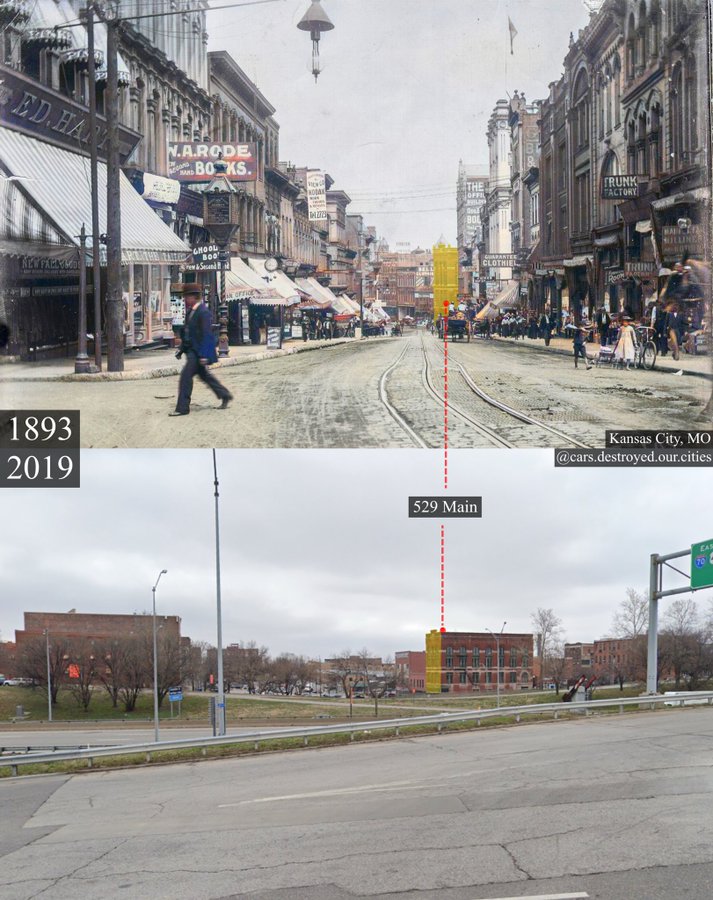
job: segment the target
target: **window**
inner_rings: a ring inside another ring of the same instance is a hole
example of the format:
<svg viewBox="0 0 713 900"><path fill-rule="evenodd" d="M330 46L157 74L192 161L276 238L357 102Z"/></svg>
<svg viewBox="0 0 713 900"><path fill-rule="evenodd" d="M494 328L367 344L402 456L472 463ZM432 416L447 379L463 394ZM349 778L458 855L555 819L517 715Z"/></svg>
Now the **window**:
<svg viewBox="0 0 713 900"><path fill-rule="evenodd" d="M452 685L453 683L453 673L451 672L447 672L446 675L446 684L448 685Z"/></svg>
<svg viewBox="0 0 713 900"><path fill-rule="evenodd" d="M505 647L500 646L498 650L498 668L504 668L505 664Z"/></svg>
<svg viewBox="0 0 713 900"><path fill-rule="evenodd" d="M492 682L492 672L490 671L486 671L485 675L486 677L485 678L486 684L491 684Z"/></svg>
<svg viewBox="0 0 713 900"><path fill-rule="evenodd" d="M573 94L573 114L574 142L577 152L589 145L589 117L590 113L589 86L588 78L585 70L581 69L576 79Z"/></svg>
<svg viewBox="0 0 713 900"><path fill-rule="evenodd" d="M480 672L477 671L473 673L472 678L473 684L479 684L480 682Z"/></svg>
<svg viewBox="0 0 713 900"><path fill-rule="evenodd" d="M517 674L514 670L509 673L509 679L510 683L514 683L513 684L517 682Z"/></svg>
<svg viewBox="0 0 713 900"><path fill-rule="evenodd" d="M446 647L446 668L453 668L453 651L452 647Z"/></svg>
<svg viewBox="0 0 713 900"><path fill-rule="evenodd" d="M505 675L504 671L500 670L498 672L498 681L500 684L504 683L504 675Z"/></svg>
<svg viewBox="0 0 713 900"><path fill-rule="evenodd" d="M481 663L480 662L480 649L476 647L472 652L472 660L473 660L472 664L474 668L479 668Z"/></svg>
<svg viewBox="0 0 713 900"><path fill-rule="evenodd" d="M459 653L459 668L466 668L467 664L467 652L465 647L461 647Z"/></svg>
<svg viewBox="0 0 713 900"><path fill-rule="evenodd" d="M529 666L529 656L527 652L528 651L523 651L522 658L522 664L523 668L525 668Z"/></svg>
<svg viewBox="0 0 713 900"><path fill-rule="evenodd" d="M492 668L492 659L493 653L492 648L486 648L485 655L485 664L488 669Z"/></svg>
<svg viewBox="0 0 713 900"><path fill-rule="evenodd" d="M459 674L459 683L462 684L466 684L467 682L467 675L465 671L461 671Z"/></svg>
<svg viewBox="0 0 713 900"><path fill-rule="evenodd" d="M509 664L511 668L515 668L517 664L516 659L516 652L515 648L511 648L510 651L510 660Z"/></svg>

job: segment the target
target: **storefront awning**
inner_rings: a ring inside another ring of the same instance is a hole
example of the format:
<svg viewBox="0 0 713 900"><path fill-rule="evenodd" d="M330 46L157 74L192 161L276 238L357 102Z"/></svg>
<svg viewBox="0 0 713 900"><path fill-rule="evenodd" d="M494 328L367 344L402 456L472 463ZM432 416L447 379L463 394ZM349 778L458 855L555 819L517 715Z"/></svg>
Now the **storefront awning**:
<svg viewBox="0 0 713 900"><path fill-rule="evenodd" d="M267 282L263 281L255 272L238 257L232 257L231 262L231 268L226 274L227 300L241 300L248 299L252 305L276 306L287 306L286 300L275 291L269 287Z"/></svg>
<svg viewBox="0 0 713 900"><path fill-rule="evenodd" d="M635 231L639 233L646 234L651 233L652 229L652 223L650 219L638 221L635 226Z"/></svg>
<svg viewBox="0 0 713 900"><path fill-rule="evenodd" d="M498 309L503 309L508 307L516 307L519 294L520 285L519 281L508 281L505 288L498 293L491 303Z"/></svg>
<svg viewBox="0 0 713 900"><path fill-rule="evenodd" d="M336 297L328 287L322 285L312 276L307 278L296 278L295 282L299 289L303 291L317 300L332 306Z"/></svg>
<svg viewBox="0 0 713 900"><path fill-rule="evenodd" d="M581 256L577 256L570 259L563 260L563 266L566 268L582 267L592 263L592 257L587 255L583 255Z"/></svg>
<svg viewBox="0 0 713 900"><path fill-rule="evenodd" d="M78 249L81 226L85 226L91 252L91 201L89 160L85 157L37 140L21 133L5 129L0 131L0 167L11 177L18 190L9 194L8 207L3 209L0 224L0 240L22 243L27 247L22 255L33 256L39 255L33 244L61 243ZM134 189L124 174L120 174L122 264L137 263L176 264L183 263L191 250L152 210ZM98 162L99 227L102 233L107 231L106 197L107 193L106 164ZM19 195L25 198L25 211L31 208L39 217L28 213L22 218L17 217L22 205L16 205ZM102 264L105 264L106 248L102 245Z"/></svg>
<svg viewBox="0 0 713 900"><path fill-rule="evenodd" d="M651 205L658 212L674 207L674 206L687 204L691 202L703 202L710 201L710 191L706 188L697 188L693 190L654 200Z"/></svg>
<svg viewBox="0 0 713 900"><path fill-rule="evenodd" d="M286 300L287 305L295 304L300 302L301 298L299 290L293 281L283 272L278 269L272 272L266 270L264 264L265 260L257 258L248 258L249 265L261 279L264 279L264 285Z"/></svg>
<svg viewBox="0 0 713 900"><path fill-rule="evenodd" d="M600 248L616 246L620 239L619 234L610 234L599 237L595 237L593 242L595 247Z"/></svg>

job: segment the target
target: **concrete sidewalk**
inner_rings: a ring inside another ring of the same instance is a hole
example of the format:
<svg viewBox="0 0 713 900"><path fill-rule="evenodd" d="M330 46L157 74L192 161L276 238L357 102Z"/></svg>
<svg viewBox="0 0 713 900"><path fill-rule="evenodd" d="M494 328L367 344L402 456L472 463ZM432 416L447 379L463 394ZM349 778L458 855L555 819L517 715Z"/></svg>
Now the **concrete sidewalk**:
<svg viewBox="0 0 713 900"><path fill-rule="evenodd" d="M658 354L656 360L654 371L674 375L680 372L684 375L713 379L713 361L709 355L703 355L697 356L688 354L682 351L678 361L673 360L670 354L664 355ZM573 359L573 342L571 338L555 337L551 339L549 347L545 346L543 339L538 339L506 337L495 335L492 340L499 342L503 342L538 352L568 356ZM600 347L599 343L587 343L586 348L589 359L594 364L599 353Z"/></svg>
<svg viewBox="0 0 713 900"><path fill-rule="evenodd" d="M74 374L74 357L33 362L10 362L0 365L0 384L10 382L57 381L115 381L151 379L178 375L185 361L176 359L176 348L162 348L157 350L127 351L124 358L124 371L81 374ZM230 356L219 359L214 369L223 368L315 350L322 350L355 342L356 338L336 338L331 340L299 341L290 341L281 349L268 349L263 346L230 346ZM364 338L364 340L384 340L380 338ZM106 361L104 357L103 364L105 370Z"/></svg>

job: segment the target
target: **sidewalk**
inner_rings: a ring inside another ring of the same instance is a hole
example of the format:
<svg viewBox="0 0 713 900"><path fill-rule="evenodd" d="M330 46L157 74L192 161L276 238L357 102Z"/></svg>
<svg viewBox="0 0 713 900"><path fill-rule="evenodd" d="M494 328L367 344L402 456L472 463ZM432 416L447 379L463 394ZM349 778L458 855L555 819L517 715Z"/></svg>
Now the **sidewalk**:
<svg viewBox="0 0 713 900"><path fill-rule="evenodd" d="M711 357L706 355L696 356L681 352L680 358L677 362L668 354L664 356L657 354L655 367L653 371L673 375L680 372L684 375L713 379L712 362ZM504 342L538 352L567 356L573 359L573 342L571 338L555 337L551 339L549 347L545 346L543 339L504 337L494 335L493 340L499 342ZM588 357L594 364L601 346L597 343L587 343L586 348Z"/></svg>
<svg viewBox="0 0 713 900"><path fill-rule="evenodd" d="M176 359L175 348L163 348L155 350L125 352L123 372L106 372L106 356L103 361L104 372L89 374L74 374L74 357L33 362L8 362L0 365L0 384L10 382L57 381L115 381L151 379L178 375L185 361ZM281 349L269 350L262 346L230 346L230 356L220 358L214 368L225 368L308 351L327 349L340 345L355 342L356 338L336 338L331 340L299 341L290 341Z"/></svg>

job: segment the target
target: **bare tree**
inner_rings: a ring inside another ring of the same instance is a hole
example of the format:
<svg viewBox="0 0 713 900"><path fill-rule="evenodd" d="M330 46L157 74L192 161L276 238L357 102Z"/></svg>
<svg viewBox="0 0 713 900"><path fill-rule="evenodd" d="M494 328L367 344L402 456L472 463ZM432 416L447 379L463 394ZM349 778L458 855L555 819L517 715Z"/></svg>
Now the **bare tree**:
<svg viewBox="0 0 713 900"><path fill-rule="evenodd" d="M69 689L76 702L87 712L97 682L97 651L92 641L87 638L71 640L69 650L68 677Z"/></svg>
<svg viewBox="0 0 713 900"><path fill-rule="evenodd" d="M552 641L547 657L547 673L551 679L555 686L556 695L559 695L561 686L564 685L566 669L566 660L563 643Z"/></svg>
<svg viewBox="0 0 713 900"><path fill-rule="evenodd" d="M613 629L615 636L623 638L634 638L647 632L648 626L648 598L644 593L640 593L630 587L626 589L626 598L621 601L613 621Z"/></svg>
<svg viewBox="0 0 713 900"><path fill-rule="evenodd" d="M30 678L35 685L47 692L47 645L45 636L38 636L27 641L23 644L21 656L18 661L20 673L23 677ZM49 663L51 687L52 705L56 705L59 690L66 685L69 660L69 643L67 639L61 636L51 636L49 643Z"/></svg>
<svg viewBox="0 0 713 900"><path fill-rule="evenodd" d="M664 615L660 644L660 653L668 667L673 671L676 689L684 681L689 689L695 689L701 681L710 675L712 662L711 633L706 623L701 625L697 603L691 598L674 601Z"/></svg>
<svg viewBox="0 0 713 900"><path fill-rule="evenodd" d="M374 656L367 648L363 648L358 655L360 666L359 676L365 691L374 701L375 718L378 717L378 701L395 682L393 674L387 674L384 664Z"/></svg>
<svg viewBox="0 0 713 900"><path fill-rule="evenodd" d="M264 646L259 647L253 640L245 644L241 643L237 645L235 656L235 664L231 671L235 680L247 685L248 692L252 694L256 693L259 683L264 682L269 658L268 648Z"/></svg>
<svg viewBox="0 0 713 900"><path fill-rule="evenodd" d="M544 675L547 659L551 652L552 647L558 643L562 634L561 620L551 608L538 608L536 612L531 615L535 637L535 644L537 655L540 659L542 675Z"/></svg>
<svg viewBox="0 0 713 900"><path fill-rule="evenodd" d="M330 659L327 674L330 685L339 686L343 691L345 695L349 695L351 677L359 674L359 661L349 648L338 654L334 654Z"/></svg>

